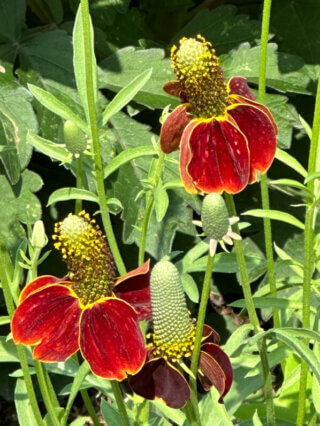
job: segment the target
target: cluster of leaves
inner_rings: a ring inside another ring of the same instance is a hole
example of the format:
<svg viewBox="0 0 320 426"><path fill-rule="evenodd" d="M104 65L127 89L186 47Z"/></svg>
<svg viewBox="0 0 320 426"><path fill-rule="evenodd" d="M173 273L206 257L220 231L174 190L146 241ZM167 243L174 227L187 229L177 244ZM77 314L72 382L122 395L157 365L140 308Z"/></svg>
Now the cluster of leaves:
<svg viewBox="0 0 320 426"><path fill-rule="evenodd" d="M200 0L162 1L161 9L155 0L91 0L90 5L95 37L95 48L98 65L98 85L99 130L109 204L121 249L128 263L136 266L137 251L146 207L146 197L152 194L156 206L148 230L146 250L155 261L174 251L190 307L196 317L200 283L207 261L207 246L198 236L191 219L200 212L201 198L187 194L179 181L178 153L171 154L165 162L165 169L161 179L154 179L154 162L156 157L161 109L178 102L162 90L163 84L174 77L168 57L168 48L183 36L193 36L200 33L214 45L227 78L236 75L246 77L253 88L258 88L260 50L259 45L261 3L214 6L208 11ZM301 322L303 253L303 209L292 206L304 204L308 195L305 183L310 177L305 170L310 134L308 123L312 118L317 70L320 62L320 6L316 0L285 1L275 0L273 5L271 25L272 39L268 46L266 105L270 108L279 127L279 150L270 174L271 206L277 206L277 210L261 212L258 185L254 185L236 198L239 212L247 212L251 227L243 225L245 252L256 308L261 310L261 321L269 338L268 359L276 377L276 414L280 424L293 424L295 420L300 368L299 356L308 362L314 374L308 385L308 396L314 395L313 404L308 403L308 416L319 410L319 357L318 310L320 305L317 276L313 283L312 316L314 332L294 328ZM81 93L76 88L73 62L72 34L78 0L0 0L0 237L15 263L15 292L23 280L22 263L31 226L41 217L49 229L53 220L64 217L70 206L69 200L83 199L87 210L95 212L97 199L91 155L84 155L84 189L74 188L78 164L63 144L63 123L70 119L87 134L86 111L81 105ZM252 416L256 425L265 417L261 370L256 339L251 337L251 326L245 323L246 312L237 310L245 307L237 277L238 269L235 253L218 253L215 260L216 286L212 290L223 295L222 304L233 307L222 310L214 301L206 319L224 338L226 351L231 358L235 374L234 385L225 399L225 407L217 405L214 391L201 398L200 409L204 425L211 424L209 413L214 409L221 425L231 424L226 414L241 421L241 425L251 424ZM13 399L13 388L20 424L32 424L32 415L27 404L21 370L17 370L17 353L12 341L6 338L9 321L3 304L0 322L2 329L0 345L0 378L9 384L0 390L1 397ZM270 297L266 275L267 267L263 249L264 242L260 216L274 219L276 263L277 299ZM65 363L49 364L45 367L55 375L59 395L64 396L73 392L71 379L79 370L78 364L72 358ZM185 414L170 409L159 402L152 402L149 424L184 424ZM109 383L88 373L81 388L96 388L113 399ZM101 411L108 424L122 424L115 405L102 400ZM284 329L269 329L272 307L280 310ZM128 403L130 417L139 422L139 399L132 397ZM59 276L60 265L53 264L49 256L39 268ZM123 92L114 111L111 100L125 86L129 92ZM314 341L314 352L301 342L302 337ZM283 378L278 378L276 365L283 363ZM82 68L80 53L76 69L80 73ZM85 416L74 424L85 424ZM30 366L34 362L28 352Z"/></svg>

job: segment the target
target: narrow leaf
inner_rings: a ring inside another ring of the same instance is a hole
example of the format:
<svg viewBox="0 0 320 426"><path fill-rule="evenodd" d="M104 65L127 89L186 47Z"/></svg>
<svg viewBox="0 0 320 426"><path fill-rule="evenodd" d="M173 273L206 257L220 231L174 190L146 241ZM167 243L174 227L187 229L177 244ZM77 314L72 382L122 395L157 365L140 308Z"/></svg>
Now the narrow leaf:
<svg viewBox="0 0 320 426"><path fill-rule="evenodd" d="M255 308L270 308L287 309L285 308L292 309L302 309L302 302L288 299L271 297L253 297ZM231 303L230 306L235 307L242 308L246 307L245 299L241 299Z"/></svg>
<svg viewBox="0 0 320 426"><path fill-rule="evenodd" d="M305 192L308 192L312 194L312 192L304 185L300 182L292 179L278 179L276 180L270 181L270 184L274 185L287 186L299 189Z"/></svg>
<svg viewBox="0 0 320 426"><path fill-rule="evenodd" d="M110 161L108 165L104 169L104 178L108 177L123 165L130 161L139 157L146 156L151 156L157 154L153 146L141 146L139 147L127 149L123 151Z"/></svg>
<svg viewBox="0 0 320 426"><path fill-rule="evenodd" d="M295 159L295 158L285 151L280 149L281 148L277 148L275 157L280 161L294 170L298 173L305 178L307 176L307 172L305 168L301 165L299 161Z"/></svg>
<svg viewBox="0 0 320 426"><path fill-rule="evenodd" d="M248 335L253 329L253 325L251 324L244 324L232 333L230 337L224 347L224 351L231 357L245 341Z"/></svg>
<svg viewBox="0 0 320 426"><path fill-rule="evenodd" d="M51 93L38 87L28 83L28 88L36 99L43 105L48 109L61 117L66 120L70 120L74 122L84 133L88 133L88 129L86 123L76 114L68 107Z"/></svg>
<svg viewBox="0 0 320 426"><path fill-rule="evenodd" d="M276 210L253 209L252 209L242 213L242 215L246 215L263 218L267 218L280 221L295 226L300 229L304 230L304 224L299 220L292 215L288 213Z"/></svg>
<svg viewBox="0 0 320 426"><path fill-rule="evenodd" d="M76 83L81 101L87 117L87 122L89 122L88 102L87 89L86 63L85 58L85 51L83 33L83 28L81 4L80 3L77 13L74 26L73 35L73 61ZM94 39L92 23L90 18L90 38L91 46L90 50L92 70L94 91L94 101L96 104L97 94L97 70L96 59L94 53Z"/></svg>
<svg viewBox="0 0 320 426"><path fill-rule="evenodd" d="M152 72L152 68L143 72L135 78L125 87L118 92L118 93L107 106L103 114L103 126L108 122L110 118L118 112L134 98L134 97L146 83L150 79Z"/></svg>
<svg viewBox="0 0 320 426"><path fill-rule="evenodd" d="M66 159L68 155L68 151L63 147L49 140L43 138L35 134L29 132L27 136L27 141L32 145L39 151L44 154L54 159L62 162Z"/></svg>
<svg viewBox="0 0 320 426"><path fill-rule="evenodd" d="M18 378L16 384L14 394L15 404L19 422L19 426L25 426L36 425L37 423L36 419L32 410L29 399L27 394L27 390L24 379Z"/></svg>
<svg viewBox="0 0 320 426"><path fill-rule="evenodd" d="M58 202L70 200L78 199L95 202L98 203L98 198L94 193L87 190L70 187L64 187L66 188L61 188L53 192L50 196L47 205L48 206Z"/></svg>

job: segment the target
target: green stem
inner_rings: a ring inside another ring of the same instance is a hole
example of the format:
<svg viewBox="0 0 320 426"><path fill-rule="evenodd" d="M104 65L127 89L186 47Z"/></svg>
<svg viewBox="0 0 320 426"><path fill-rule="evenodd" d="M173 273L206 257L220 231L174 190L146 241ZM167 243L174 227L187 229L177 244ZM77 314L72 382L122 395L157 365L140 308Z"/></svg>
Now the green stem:
<svg viewBox="0 0 320 426"><path fill-rule="evenodd" d="M83 390L80 390L81 395L89 414L93 422L94 426L101 426L101 424L98 418L95 410L92 403L87 391L85 389L81 389Z"/></svg>
<svg viewBox="0 0 320 426"><path fill-rule="evenodd" d="M145 252L147 231L154 207L154 198L153 193L148 193L147 195L145 216L142 227L140 240L139 244L139 248L138 263L140 267L144 262L144 256ZM149 179L152 179L153 189L157 186L163 170L165 154L161 150L158 159L154 160L156 163L155 167L153 167L153 163L152 161L151 169L149 173Z"/></svg>
<svg viewBox="0 0 320 426"><path fill-rule="evenodd" d="M82 189L83 183L83 169L82 158L81 153L78 159L77 157L77 171L76 182L76 186L78 189ZM80 199L76 199L75 204L75 214L79 214L82 209L82 200Z"/></svg>
<svg viewBox="0 0 320 426"><path fill-rule="evenodd" d="M130 426L130 422L127 414L123 398L121 390L118 382L114 381L111 381L112 388L115 398L117 405L122 421L122 426Z"/></svg>
<svg viewBox="0 0 320 426"><path fill-rule="evenodd" d="M17 351L23 374L28 396L32 410L36 420L37 424L42 426L44 424L43 422L41 413L38 404L33 385L28 363L27 358L24 347L21 345L17 345ZM0 265L0 278L7 310L10 318L10 320L13 316L15 308L10 289L10 283L9 285L11 279L10 274L11 266L12 266L9 262L9 257L7 252L4 248L0 242L0 256L1 260Z"/></svg>
<svg viewBox="0 0 320 426"><path fill-rule="evenodd" d="M302 324L303 328L310 328L310 314L311 290L312 278L314 270L314 227L315 207L311 199L306 209L304 241L304 266L303 289L303 303ZM308 166L308 174L312 173L319 170L319 164L316 162L320 147L319 145L320 127L320 70L319 72L318 83L315 107L313 124ZM304 424L307 381L309 368L307 364L303 361L301 364L300 387L297 420L297 426L301 426ZM307 187L313 194L315 189L315 182L313 180L308 182Z"/></svg>
<svg viewBox="0 0 320 426"><path fill-rule="evenodd" d="M247 269L242 242L235 240L234 242L236 251L237 263L238 263L241 283L246 303L246 306L251 324L253 325L255 334L261 332L259 321L255 310L254 303L251 291L250 282ZM269 365L268 366L267 349L264 341L258 343L262 367L265 385L266 404L267 414L267 424L271 426L275 424L275 415L273 401L272 380ZM226 194L225 197L230 216L237 216L237 213L232 195ZM240 234L239 228L238 224L233 225L233 229L236 233Z"/></svg>
<svg viewBox="0 0 320 426"><path fill-rule="evenodd" d="M198 368L198 364L200 353L202 338L204 324L206 312L207 305L209 297L210 289L210 283L212 275L212 271L214 262L214 256L208 255L208 259L203 285L197 321L194 348L192 353L191 364L191 370L194 376L195 377L190 377L190 385L195 398L192 398L191 401L193 408L197 416L200 419L199 411L197 401L197 384L196 380Z"/></svg>
<svg viewBox="0 0 320 426"><path fill-rule="evenodd" d="M195 417L195 413L193 408L192 399L194 395L193 391L191 391L191 397L190 399L185 406L184 409L188 422L190 426L199 426L201 425L200 420L198 422L197 419ZM196 404L197 402L197 396L196 398Z"/></svg>
<svg viewBox="0 0 320 426"><path fill-rule="evenodd" d="M34 360L34 365L40 389L44 403L52 423L55 425L59 426L60 424L55 408L50 397L50 395L46 381L42 365L39 361Z"/></svg>
<svg viewBox="0 0 320 426"><path fill-rule="evenodd" d="M83 33L85 60L85 69L88 109L89 121L94 157L94 162L96 178L97 191L102 219L109 245L111 250L120 274L123 275L127 272L119 250L112 226L108 208L106 194L104 184L103 167L100 149L100 145L96 111L95 98L93 79L92 54L91 49L92 43L90 31L90 21L88 0L81 0L81 8L83 27Z"/></svg>
<svg viewBox="0 0 320 426"><path fill-rule="evenodd" d="M264 104L266 89L266 76L267 54L267 50L270 18L271 6L272 0L265 0L264 3L262 23L261 34L261 49L260 58L259 81L259 101ZM270 218L264 218L263 221L264 227L265 245L267 261L268 277L270 289L270 293L272 297L277 297L277 293L274 262L273 251L273 244L271 222ZM260 184L261 188L262 208L268 210L270 209L270 205L267 178L267 173L261 175L261 180ZM273 316L274 328L280 328L280 318L278 309L273 308Z"/></svg>

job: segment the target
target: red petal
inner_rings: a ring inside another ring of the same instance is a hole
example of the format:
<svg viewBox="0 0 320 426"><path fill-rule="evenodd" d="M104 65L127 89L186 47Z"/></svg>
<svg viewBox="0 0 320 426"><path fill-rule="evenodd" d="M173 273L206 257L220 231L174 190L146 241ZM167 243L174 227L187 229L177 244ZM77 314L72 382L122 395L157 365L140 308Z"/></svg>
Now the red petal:
<svg viewBox="0 0 320 426"><path fill-rule="evenodd" d="M233 94L240 95L248 99L255 100L255 96L254 95L251 91L249 87L245 78L241 77L232 77L228 82L228 92L229 94Z"/></svg>
<svg viewBox="0 0 320 426"><path fill-rule="evenodd" d="M177 97L180 97L180 93L182 92L182 88L180 82L178 81L167 81L163 86L163 90L170 95Z"/></svg>
<svg viewBox="0 0 320 426"><path fill-rule="evenodd" d="M58 278L50 275L45 275L39 277L25 286L20 294L19 303L20 304L32 293L49 284L53 284L63 280L60 279L62 278Z"/></svg>
<svg viewBox="0 0 320 426"><path fill-rule="evenodd" d="M114 379L120 381L127 377L127 374L135 374L142 366L146 357L146 352L144 338L142 333L139 327L137 315L133 308L127 303L115 298L109 298L97 303L84 310L80 322L80 348L83 355L90 365L93 372L99 376L112 380Z"/></svg>
<svg viewBox="0 0 320 426"><path fill-rule="evenodd" d="M229 121L213 119L209 121L198 121L190 123L183 134L181 144L180 167L181 177L186 187L189 192L195 192L194 189L208 193L216 192L221 194L224 190L230 193L238 193L247 185L249 176L249 153L246 140L244 136L234 124Z"/></svg>
<svg viewBox="0 0 320 426"><path fill-rule="evenodd" d="M262 173L266 172L272 163L275 155L277 142L276 139L276 132L272 122L267 115L258 107L251 105L238 104L228 108L228 113L233 117L242 132L247 138L250 154L250 166L251 170L250 177L250 183L254 182L257 178L256 173L258 171Z"/></svg>
<svg viewBox="0 0 320 426"><path fill-rule="evenodd" d="M79 300L69 288L65 286L52 284L28 296L19 306L15 312L12 322L12 332L15 343L21 343L27 345L37 345L33 353L34 358L43 361L51 361L56 362L65 360L78 350L79 321L81 312L79 304Z"/></svg>
<svg viewBox="0 0 320 426"><path fill-rule="evenodd" d="M137 312L139 321L144 320L150 320L152 317L152 312L150 296L150 262L149 260L136 269L119 278L116 283L115 294L120 298L124 300L134 307Z"/></svg>
<svg viewBox="0 0 320 426"><path fill-rule="evenodd" d="M204 326L202 336L202 344L207 343L214 343L219 344L220 340L220 335L210 326L206 324L204 324Z"/></svg>
<svg viewBox="0 0 320 426"><path fill-rule="evenodd" d="M179 409L183 407L190 398L190 389L187 381L179 371L165 361L164 359L160 358L147 362L139 373L128 380L134 392L149 400L160 399L167 405L172 408Z"/></svg>
<svg viewBox="0 0 320 426"><path fill-rule="evenodd" d="M225 396L229 390L231 386L233 378L233 372L229 357L227 355L218 345L212 343L208 343L201 346L202 353L205 353L217 362L223 371L225 378L225 387L223 393L221 393L221 397ZM215 366L215 362L211 364ZM201 370L202 368L200 363Z"/></svg>
<svg viewBox="0 0 320 426"><path fill-rule="evenodd" d="M182 134L186 126L188 125L192 118L190 114L188 114L188 106L189 105L185 104L180 105L171 112L164 122L161 129L160 138L160 143L162 151L167 154L178 149L180 142Z"/></svg>

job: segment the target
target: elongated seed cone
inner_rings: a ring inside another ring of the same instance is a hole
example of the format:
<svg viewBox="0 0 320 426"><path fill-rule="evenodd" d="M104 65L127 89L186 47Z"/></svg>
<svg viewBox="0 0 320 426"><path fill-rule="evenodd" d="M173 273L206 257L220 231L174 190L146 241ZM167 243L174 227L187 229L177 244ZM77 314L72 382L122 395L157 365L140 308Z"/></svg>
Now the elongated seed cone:
<svg viewBox="0 0 320 426"><path fill-rule="evenodd" d="M227 208L224 200L222 196L216 193L211 193L206 196L203 201L201 213L201 218L204 234L210 238L218 241L221 240L224 235L227 234L229 227L229 216Z"/></svg>

